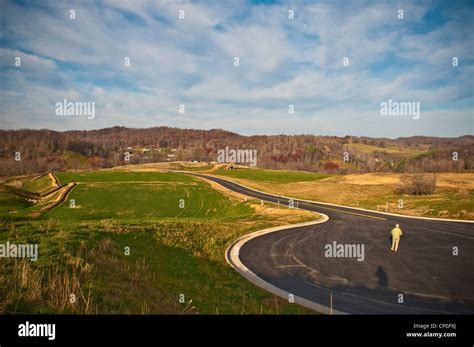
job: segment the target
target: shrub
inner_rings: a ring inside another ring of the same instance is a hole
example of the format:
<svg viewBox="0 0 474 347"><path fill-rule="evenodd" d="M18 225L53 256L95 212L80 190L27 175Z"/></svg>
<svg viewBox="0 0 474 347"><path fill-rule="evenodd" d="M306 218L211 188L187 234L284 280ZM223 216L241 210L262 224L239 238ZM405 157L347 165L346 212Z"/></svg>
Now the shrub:
<svg viewBox="0 0 474 347"><path fill-rule="evenodd" d="M401 178L402 184L396 188L396 194L421 195L429 195L435 192L436 185L439 174L433 173L431 174L417 174L404 176Z"/></svg>

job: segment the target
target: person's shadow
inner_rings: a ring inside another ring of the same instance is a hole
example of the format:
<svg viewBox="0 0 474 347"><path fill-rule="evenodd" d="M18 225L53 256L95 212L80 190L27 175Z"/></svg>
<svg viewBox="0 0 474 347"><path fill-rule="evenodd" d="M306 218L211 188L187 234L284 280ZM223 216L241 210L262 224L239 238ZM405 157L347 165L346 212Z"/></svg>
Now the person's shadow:
<svg viewBox="0 0 474 347"><path fill-rule="evenodd" d="M378 266L377 270L375 274L375 275L378 279L378 285L381 287L387 287L388 285L388 277L386 273L382 267L380 266Z"/></svg>

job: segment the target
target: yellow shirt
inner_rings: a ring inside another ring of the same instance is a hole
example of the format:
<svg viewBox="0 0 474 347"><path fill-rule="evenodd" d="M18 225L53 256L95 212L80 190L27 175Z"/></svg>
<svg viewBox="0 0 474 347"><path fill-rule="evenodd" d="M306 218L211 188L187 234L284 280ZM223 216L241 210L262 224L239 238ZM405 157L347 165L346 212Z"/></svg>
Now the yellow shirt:
<svg viewBox="0 0 474 347"><path fill-rule="evenodd" d="M400 228L394 227L396 228L392 229L391 233L393 238L395 239L399 239L402 234L402 230Z"/></svg>

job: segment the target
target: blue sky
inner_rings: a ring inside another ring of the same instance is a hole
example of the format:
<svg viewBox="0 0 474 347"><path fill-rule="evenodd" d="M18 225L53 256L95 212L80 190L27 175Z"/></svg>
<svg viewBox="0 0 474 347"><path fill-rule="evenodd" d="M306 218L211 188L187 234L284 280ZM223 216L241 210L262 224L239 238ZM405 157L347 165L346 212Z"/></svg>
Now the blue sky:
<svg viewBox="0 0 474 347"><path fill-rule="evenodd" d="M474 83L474 6L472 1L322 1L318 2L290 1L131 1L0 1L2 28L0 35L0 128L94 129L118 125L132 127L170 126L205 129L220 128L245 134L307 134L394 137L418 135L439 136L457 136L474 133L473 91ZM390 99L402 102L420 102L421 119L380 115L380 104ZM83 116L56 116L55 104L65 99L75 102L95 102L96 116L93 120ZM459 57L459 66L452 66L452 57ZM294 105L295 114L288 114L288 104ZM349 57L349 66L343 67L343 57ZM15 57L21 57L21 66L15 66ZM124 66L124 57L130 57L130 66ZM69 18L70 10L75 10L76 19ZM184 105L185 113L178 113L180 103ZM179 10L184 10L185 19L179 19ZM288 10L294 10L294 19L289 19ZM240 66L234 66L234 57L239 57ZM397 17L399 10L403 10L403 20Z"/></svg>

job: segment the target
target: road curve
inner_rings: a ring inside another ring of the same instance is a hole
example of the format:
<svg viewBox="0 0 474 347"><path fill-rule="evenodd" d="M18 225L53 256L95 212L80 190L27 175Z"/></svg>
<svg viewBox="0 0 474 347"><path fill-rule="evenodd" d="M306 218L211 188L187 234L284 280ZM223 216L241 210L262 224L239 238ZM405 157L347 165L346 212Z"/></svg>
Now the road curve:
<svg viewBox="0 0 474 347"><path fill-rule="evenodd" d="M332 293L332 307L335 312L354 314L474 314L474 226L472 222L451 221L405 217L352 208L294 199L300 209L324 213L330 218L325 223L298 227L289 227L252 238L239 246L238 257L241 263L259 278L286 293L290 293L316 305L329 306L329 298ZM289 205L289 198L263 193L224 179L190 172L190 174L211 180L233 191L255 198L284 205ZM350 244L364 245L364 257L326 257L325 246L334 242L341 245ZM398 222L404 232L398 253L390 252L390 231ZM453 247L457 247L459 255L453 255Z"/></svg>

